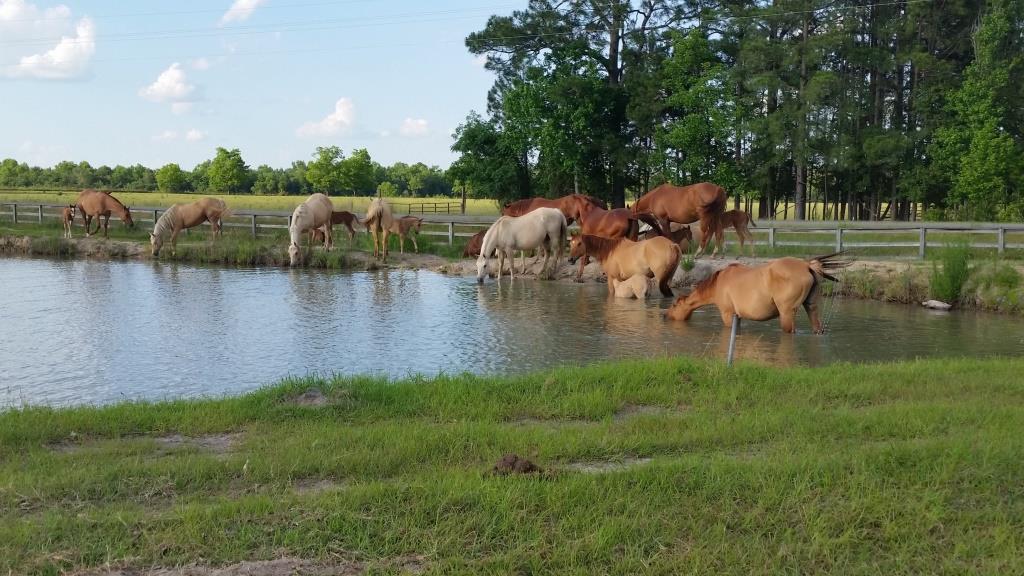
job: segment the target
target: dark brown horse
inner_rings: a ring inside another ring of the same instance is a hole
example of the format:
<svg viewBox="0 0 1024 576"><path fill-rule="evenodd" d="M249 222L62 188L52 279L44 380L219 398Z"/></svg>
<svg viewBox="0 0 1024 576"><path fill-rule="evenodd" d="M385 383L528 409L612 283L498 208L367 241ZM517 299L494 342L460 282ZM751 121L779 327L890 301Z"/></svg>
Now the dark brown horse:
<svg viewBox="0 0 1024 576"><path fill-rule="evenodd" d="M99 231L101 219L105 238L108 238L108 227L109 219L112 213L117 214L127 227L135 227L129 210L126 206L108 193L92 189L86 189L79 194L75 203L76 211L81 212L87 236L91 236ZM90 232L92 217L97 217L97 226L95 231Z"/></svg>
<svg viewBox="0 0 1024 576"><path fill-rule="evenodd" d="M745 241L750 241L750 256L753 257L755 249L753 235L749 230L748 225L756 227L751 215L743 210L736 209L724 212L721 221L721 225L723 229L733 227L739 240L740 248L740 255L742 255Z"/></svg>
<svg viewBox="0 0 1024 576"><path fill-rule="evenodd" d="M689 247L693 240L692 232L689 225L671 223L668 232L660 234L653 229L646 231L643 236L643 239L648 239L663 235L679 245L683 252L689 252Z"/></svg>
<svg viewBox="0 0 1024 576"><path fill-rule="evenodd" d="M663 230L668 228L670 222L685 224L700 221L702 234L701 243L696 255L703 254L712 234L717 238L713 256L717 254L722 247L724 236L721 221L727 198L725 190L709 181L681 187L666 183L660 185L641 197L631 208L636 212L651 212L661 221Z"/></svg>
<svg viewBox="0 0 1024 576"><path fill-rule="evenodd" d="M571 194L554 199L537 197L520 200L507 204L502 208L501 215L518 217L541 207L558 208L566 218L567 225L571 225L576 217L578 211L576 207L579 196L595 206L604 209L608 208L606 203L592 196Z"/></svg>
<svg viewBox="0 0 1024 576"><path fill-rule="evenodd" d="M483 239L487 231L485 230L481 230L468 239L463 252L463 257L476 257L480 255Z"/></svg>
<svg viewBox="0 0 1024 576"><path fill-rule="evenodd" d="M581 234L609 239L622 238L627 238L635 242L638 238L640 221L649 225L658 236L662 235L662 228L654 215L648 212L636 212L623 208L608 210L596 206L586 197L582 195L574 195L575 205L575 215L580 224ZM581 280L589 258L585 257L581 259L576 277L577 281Z"/></svg>
<svg viewBox="0 0 1024 576"><path fill-rule="evenodd" d="M353 222L358 222L357 217L352 213L348 211L332 211L331 221L332 225L342 224L348 229L349 233L350 242L352 241L356 232L353 226ZM321 242L325 240L325 235L322 229L315 229L310 231L311 237L311 243Z"/></svg>

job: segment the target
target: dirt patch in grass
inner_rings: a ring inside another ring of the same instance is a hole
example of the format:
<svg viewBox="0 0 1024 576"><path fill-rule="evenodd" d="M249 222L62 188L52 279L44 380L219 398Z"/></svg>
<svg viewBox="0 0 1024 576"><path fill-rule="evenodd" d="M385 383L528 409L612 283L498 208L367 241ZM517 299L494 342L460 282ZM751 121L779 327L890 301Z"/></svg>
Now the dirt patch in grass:
<svg viewBox="0 0 1024 576"><path fill-rule="evenodd" d="M322 391L316 388L312 388L293 398L292 403L301 406L322 406L328 404L329 400Z"/></svg>
<svg viewBox="0 0 1024 576"><path fill-rule="evenodd" d="M345 484L329 479L301 479L293 482L293 488L296 493L301 494L317 494L340 490L344 488Z"/></svg>
<svg viewBox="0 0 1024 576"><path fill-rule="evenodd" d="M566 464L562 466L562 470L589 474L597 474L625 470L651 462L652 458L636 458L630 457L617 460L593 461L575 462Z"/></svg>
<svg viewBox="0 0 1024 576"><path fill-rule="evenodd" d="M351 576L365 573L365 567L361 562L349 561L338 563L324 563L294 558L286 557L273 560L255 561L246 561L219 568L199 565L169 568L129 568L96 570L75 573L76 576L294 576L298 575L309 576Z"/></svg>
<svg viewBox="0 0 1024 576"><path fill-rule="evenodd" d="M491 470L491 474L501 476L516 474L526 474L539 473L543 472L542 468L527 459L522 458L515 454L506 454L497 462Z"/></svg>
<svg viewBox="0 0 1024 576"><path fill-rule="evenodd" d="M219 455L223 455L233 451L242 437L241 433L223 433L198 436L185 436L177 434L153 438L162 449L169 451L192 447L201 451Z"/></svg>

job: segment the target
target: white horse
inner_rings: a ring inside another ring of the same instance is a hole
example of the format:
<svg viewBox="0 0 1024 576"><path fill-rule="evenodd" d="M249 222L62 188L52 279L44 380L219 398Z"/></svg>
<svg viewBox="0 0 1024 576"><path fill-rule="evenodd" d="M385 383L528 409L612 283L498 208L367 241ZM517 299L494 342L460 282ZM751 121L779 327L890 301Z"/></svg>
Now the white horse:
<svg viewBox="0 0 1024 576"><path fill-rule="evenodd" d="M478 282L482 282L488 268L488 258L497 252L499 257L498 274L499 281L506 255L511 263L511 276L514 280L515 265L514 250L541 249L544 253L544 260L539 277L552 277L562 256L567 236L567 225L565 217L558 208L538 208L520 217L502 216L494 223L486 233L483 240L480 255L477 260ZM550 256L554 256L553 265L549 275L545 274ZM524 254L523 258L522 273L526 272L526 259Z"/></svg>
<svg viewBox="0 0 1024 576"><path fill-rule="evenodd" d="M377 197L372 200L367 209L366 218L362 221L368 231L372 234L374 247L374 258L378 257L378 253L386 261L388 253L388 235L395 223L389 204L383 198Z"/></svg>
<svg viewBox="0 0 1024 576"><path fill-rule="evenodd" d="M291 266L297 266L300 261L300 243L303 236L311 230L318 229L324 230L325 240L324 246L326 250L330 250L333 244L331 219L334 205L326 195L319 193L314 193L294 210L289 227L290 243L288 250Z"/></svg>

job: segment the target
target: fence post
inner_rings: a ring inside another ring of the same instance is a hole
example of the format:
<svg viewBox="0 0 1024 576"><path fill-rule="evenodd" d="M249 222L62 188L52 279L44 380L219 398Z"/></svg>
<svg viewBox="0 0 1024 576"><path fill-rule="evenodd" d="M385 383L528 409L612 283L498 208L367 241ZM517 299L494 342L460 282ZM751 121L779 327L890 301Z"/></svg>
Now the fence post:
<svg viewBox="0 0 1024 576"><path fill-rule="evenodd" d="M257 238L257 218L255 214L254 214L252 215L251 216L251 231L253 238Z"/></svg>
<svg viewBox="0 0 1024 576"><path fill-rule="evenodd" d="M919 230L919 258L924 260L926 253L926 243L927 245L926 235L927 229L922 226Z"/></svg>
<svg viewBox="0 0 1024 576"><path fill-rule="evenodd" d="M159 210L157 209L153 209L153 215L152 213L154 226L157 222L159 217Z"/></svg>
<svg viewBox="0 0 1024 576"><path fill-rule="evenodd" d="M997 228L997 250L999 254L1004 253L1005 249L1005 228Z"/></svg>
<svg viewBox="0 0 1024 576"><path fill-rule="evenodd" d="M775 231L775 227L768 227L768 239L769 247L774 248L776 247Z"/></svg>
<svg viewBox="0 0 1024 576"><path fill-rule="evenodd" d="M448 244L453 246L454 240L454 222L448 222Z"/></svg>
<svg viewBox="0 0 1024 576"><path fill-rule="evenodd" d="M836 227L836 246L835 248L836 252L841 252L843 249L843 227Z"/></svg>
<svg viewBox="0 0 1024 576"><path fill-rule="evenodd" d="M44 206L40 205L37 207L37 211L38 223L42 225L43 219L43 207Z"/></svg>
<svg viewBox="0 0 1024 576"><path fill-rule="evenodd" d="M18 212L17 208L18 208L17 204L12 204L13 212L13 222L16 223L18 222Z"/></svg>

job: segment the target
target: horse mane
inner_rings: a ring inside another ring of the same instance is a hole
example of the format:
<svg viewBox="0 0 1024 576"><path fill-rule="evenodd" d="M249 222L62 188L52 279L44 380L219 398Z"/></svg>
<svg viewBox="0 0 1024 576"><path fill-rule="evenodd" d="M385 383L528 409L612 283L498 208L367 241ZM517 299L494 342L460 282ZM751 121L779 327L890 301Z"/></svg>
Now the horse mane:
<svg viewBox="0 0 1024 576"><path fill-rule="evenodd" d="M584 200L590 204L601 209L608 210L607 202L592 196L584 194L574 194L573 196L580 198Z"/></svg>
<svg viewBox="0 0 1024 576"><path fill-rule="evenodd" d="M365 224L370 224L381 227L386 227L391 223L387 221L393 220L390 207L382 198L378 197L373 199L367 209L366 215L364 219Z"/></svg>
<svg viewBox="0 0 1024 576"><path fill-rule="evenodd" d="M597 260L602 261L606 260L609 254L623 241L623 237L612 239L602 238L597 236L587 235L582 235L581 239L588 255L595 257Z"/></svg>
<svg viewBox="0 0 1024 576"><path fill-rule="evenodd" d="M515 201L505 204L501 212L502 215L515 216L520 216L524 214L526 210L532 202L534 198L528 198Z"/></svg>
<svg viewBox="0 0 1024 576"><path fill-rule="evenodd" d="M174 224L174 220L177 215L178 204L174 204L165 211L159 218L154 226L153 235L161 239L167 232L169 228L173 229Z"/></svg>

